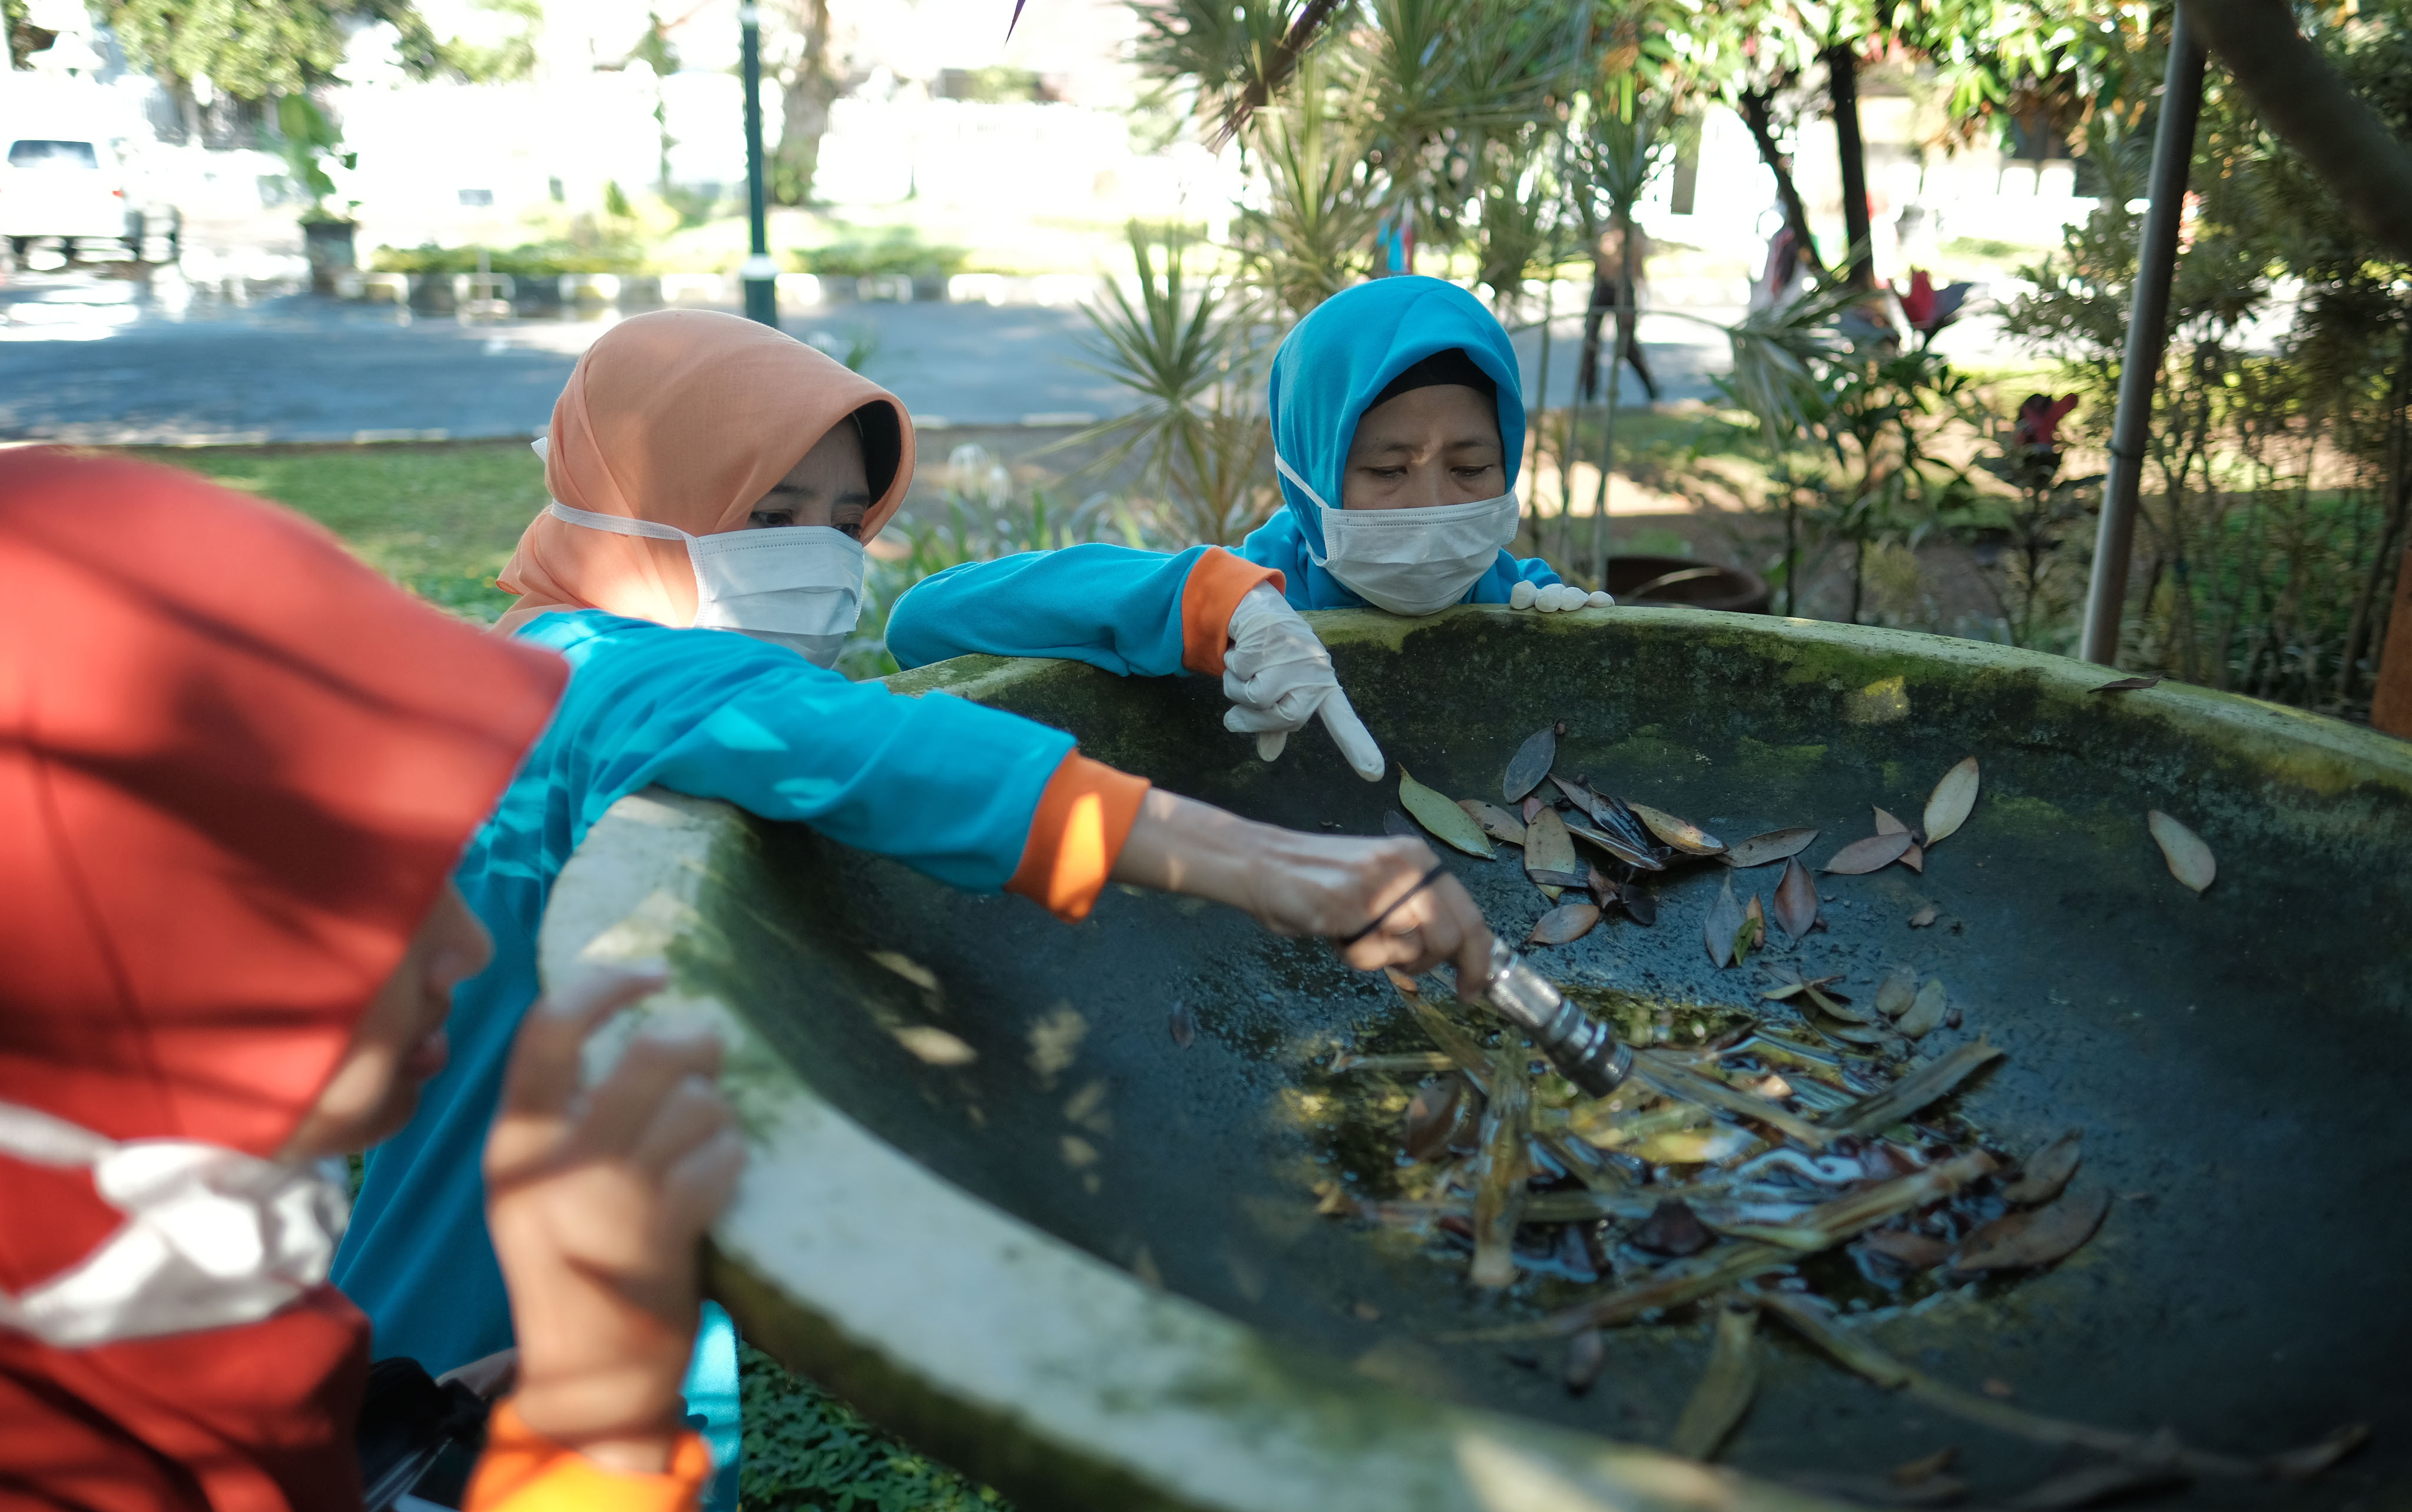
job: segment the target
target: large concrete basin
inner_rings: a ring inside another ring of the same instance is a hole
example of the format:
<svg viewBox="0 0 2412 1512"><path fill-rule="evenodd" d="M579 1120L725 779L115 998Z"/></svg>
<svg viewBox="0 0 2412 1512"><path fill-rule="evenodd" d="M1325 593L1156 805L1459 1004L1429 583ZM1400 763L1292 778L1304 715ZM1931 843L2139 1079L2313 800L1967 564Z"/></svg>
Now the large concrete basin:
<svg viewBox="0 0 2412 1512"><path fill-rule="evenodd" d="M610 815L560 879L542 942L551 981L608 962L667 960L675 984L651 1012L714 1020L735 1044L727 1079L756 1148L738 1202L716 1231L712 1283L750 1337L920 1446L1038 1509L1780 1508L1821 1505L1784 1483L1797 1472L1865 1475L1951 1444L1982 1499L2002 1500L2052 1468L2055 1452L1953 1422L1774 1337L1758 1402L1716 1470L1657 1452L1706 1359L1708 1326L1691 1315L1613 1332L1606 1377L1580 1399L1559 1387L1553 1350L1443 1339L1528 1304L1472 1296L1456 1271L1314 1211L1317 1138L1298 1094L1317 1050L1395 1012L1388 987L1216 907L1111 888L1089 922L1068 930L1021 899L963 897L887 861L716 805L651 792ZM2028 1408L2249 1455L2303 1443L2357 1418L2375 1430L2364 1452L2311 1484L2199 1483L2187 1505L2373 1505L2412 1501L2412 1341L2402 1279L2412 1246L2412 1126L2404 1103L2412 1053L2412 746L2328 720L2185 686L2097 695L2098 668L1923 635L1665 609L1546 617L1466 609L1414 624L1372 612L1319 616L1354 702L1396 763L1454 796L1491 795L1517 741L1550 719L1566 720L1561 766L1736 838L1787 824L1825 827L1810 860L1867 831L1871 803L1914 817L1934 778L1964 755L1981 759L1983 798L1926 869L1825 881L1829 929L1804 948L1865 989L1893 962L1943 976L1966 1020L1934 1046L1982 1032L2009 1053L1964 1093L1963 1109L2012 1152L2081 1124L2090 1180L2119 1195L2096 1241L2054 1270L1857 1322L1894 1354L1964 1387L1994 1381ZM904 692L947 689L1072 729L1089 752L1181 791L1291 827L1379 833L1395 787L1357 781L1315 729L1272 766L1220 727L1220 690L1206 680L1122 681L1073 664L968 658L892 680ZM1669 879L1655 930L1620 920L1544 957L1552 975L1716 1003L1749 1002L1757 975L1713 969L1699 933L1720 867ZM2219 881L2199 899L2171 879L2144 826L2155 806L2186 819L2217 852ZM1545 905L1513 864L1450 859L1497 927L1520 936ZM1185 1049L1166 1029L1176 1002L1199 1025Z"/></svg>

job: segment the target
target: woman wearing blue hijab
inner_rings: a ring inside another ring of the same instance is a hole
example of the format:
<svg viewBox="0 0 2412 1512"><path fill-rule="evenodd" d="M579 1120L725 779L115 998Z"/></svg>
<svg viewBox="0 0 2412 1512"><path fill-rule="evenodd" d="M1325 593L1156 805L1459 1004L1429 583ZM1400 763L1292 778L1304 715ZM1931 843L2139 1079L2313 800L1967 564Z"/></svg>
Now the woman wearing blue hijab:
<svg viewBox="0 0 2412 1512"><path fill-rule="evenodd" d="M1353 768L1370 781L1382 776L1386 763L1333 678L1329 654L1296 610L1373 607L1417 617L1466 602L1552 611L1613 602L1564 585L1546 563L1508 553L1520 523L1515 489L1526 428L1514 351L1501 324L1465 289L1433 277L1399 276L1360 285L1327 300L1291 330L1275 356L1267 394L1284 507L1231 551L1203 547L1170 555L1097 543L960 565L923 580L897 601L888 626L889 648L904 668L969 653L1075 658L1124 675L1220 674L1232 703L1226 727L1257 735L1260 756L1277 756L1287 736L1319 715Z"/></svg>

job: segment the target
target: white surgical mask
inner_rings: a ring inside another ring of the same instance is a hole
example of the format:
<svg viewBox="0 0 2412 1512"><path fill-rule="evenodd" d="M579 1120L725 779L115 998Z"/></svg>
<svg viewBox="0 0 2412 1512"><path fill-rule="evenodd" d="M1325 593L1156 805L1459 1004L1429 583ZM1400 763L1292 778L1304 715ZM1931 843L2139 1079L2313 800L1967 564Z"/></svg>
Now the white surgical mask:
<svg viewBox="0 0 2412 1512"><path fill-rule="evenodd" d="M737 530L698 536L662 523L587 511L552 501L547 512L566 522L617 534L684 542L698 588L697 626L732 629L795 650L819 667L831 667L859 619L864 571L863 545L831 526L792 526Z"/></svg>
<svg viewBox="0 0 2412 1512"><path fill-rule="evenodd" d="M1316 562L1366 601L1397 614L1422 617L1457 603L1496 560L1499 552L1515 539L1520 524L1521 506L1513 492L1469 504L1405 508L1346 510L1330 507L1283 459L1275 457L1278 471L1317 506L1324 545Z"/></svg>
<svg viewBox="0 0 2412 1512"><path fill-rule="evenodd" d="M265 1160L219 1146L168 1138L119 1142L36 1109L0 1102L0 1153L44 1166L89 1168L98 1195L128 1220L75 1267L21 1294L0 1293L0 1325L64 1349L250 1323L271 1316L325 1280L349 1211L343 1186L326 1166L306 1167Z"/></svg>

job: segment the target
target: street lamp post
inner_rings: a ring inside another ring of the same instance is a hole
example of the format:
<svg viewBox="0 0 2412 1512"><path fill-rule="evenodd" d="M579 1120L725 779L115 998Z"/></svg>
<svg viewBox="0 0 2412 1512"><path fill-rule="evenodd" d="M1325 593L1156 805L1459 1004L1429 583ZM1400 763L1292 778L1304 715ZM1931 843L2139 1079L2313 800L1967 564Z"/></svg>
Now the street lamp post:
<svg viewBox="0 0 2412 1512"><path fill-rule="evenodd" d="M758 6L749 2L739 7L743 40L743 119L746 150L750 252L741 270L746 317L777 328L776 266L768 252L765 173L759 87L761 80Z"/></svg>

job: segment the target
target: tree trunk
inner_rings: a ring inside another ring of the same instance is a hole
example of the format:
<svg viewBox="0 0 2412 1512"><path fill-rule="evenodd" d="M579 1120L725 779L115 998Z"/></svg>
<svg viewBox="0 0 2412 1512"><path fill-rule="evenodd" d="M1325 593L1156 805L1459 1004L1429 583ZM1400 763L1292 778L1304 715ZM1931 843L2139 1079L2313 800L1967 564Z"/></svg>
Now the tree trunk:
<svg viewBox="0 0 2412 1512"><path fill-rule="evenodd" d="M829 127L831 106L839 95L839 83L829 64L831 23L829 0L801 0L803 51L784 84L782 135L772 169L772 198L781 204L802 205L810 202L816 174L821 142Z"/></svg>
<svg viewBox="0 0 2412 1512"><path fill-rule="evenodd" d="M1874 282L1871 213L1866 182L1865 153L1858 110L1855 52L1846 43L1827 48L1822 55L1828 68L1828 88L1839 154L1844 213L1847 242L1848 281L1857 287L1871 287Z"/></svg>
<svg viewBox="0 0 2412 1512"><path fill-rule="evenodd" d="M1761 91L1743 90L1738 93L1738 107L1761 158L1774 178L1778 201L1800 251L1822 277L1825 272L1810 233L1807 215L1788 163L1775 142L1772 123L1772 102L1775 87Z"/></svg>
<svg viewBox="0 0 2412 1512"><path fill-rule="evenodd" d="M2191 26L2245 95L2263 125L2299 154L2359 225L2396 258L2412 258L2412 148L2396 137L2377 111L2351 89L2313 42L2297 29L2291 8L2270 0L2181 0Z"/></svg>

